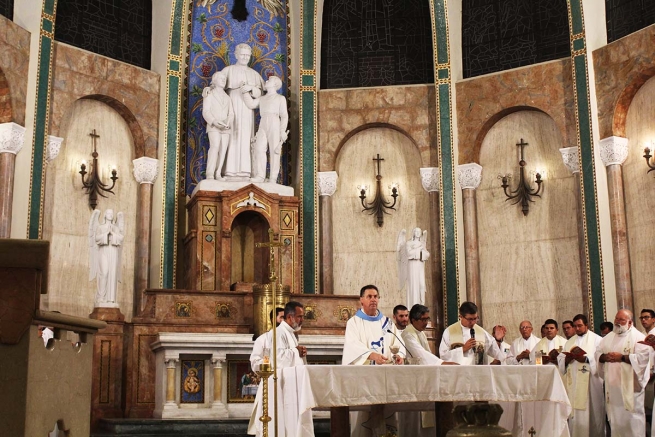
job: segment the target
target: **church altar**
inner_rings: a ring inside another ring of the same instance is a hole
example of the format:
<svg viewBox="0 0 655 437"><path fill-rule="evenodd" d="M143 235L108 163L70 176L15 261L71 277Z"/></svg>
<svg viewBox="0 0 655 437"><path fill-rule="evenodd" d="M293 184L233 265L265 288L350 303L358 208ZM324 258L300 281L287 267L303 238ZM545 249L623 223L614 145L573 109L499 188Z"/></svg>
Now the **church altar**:
<svg viewBox="0 0 655 437"><path fill-rule="evenodd" d="M314 432L310 411L315 408L321 409L333 407L424 402L462 402L479 401L502 402L504 410L512 416L511 421L520 423L514 425L513 435L526 435L533 425L538 435L561 436L569 436L568 427L566 420L572 409L563 383L556 367L552 366L360 366L315 365L282 369L281 380L284 392L285 423L297 424L295 429L287 429L287 436L313 436ZM513 411L508 411L506 402L535 407L526 409L518 408L514 417ZM501 419L501 425L507 421Z"/></svg>

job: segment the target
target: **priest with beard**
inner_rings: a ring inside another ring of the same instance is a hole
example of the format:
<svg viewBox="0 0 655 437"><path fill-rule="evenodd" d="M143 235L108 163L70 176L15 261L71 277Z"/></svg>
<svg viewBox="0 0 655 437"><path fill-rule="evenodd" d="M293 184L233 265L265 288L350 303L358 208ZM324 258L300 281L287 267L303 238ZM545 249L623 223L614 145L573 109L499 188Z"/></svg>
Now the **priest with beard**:
<svg viewBox="0 0 655 437"><path fill-rule="evenodd" d="M605 383L606 412L610 425L612 437L644 436L646 432L645 426L644 396L645 387L649 379L650 372L649 365L649 346L641 343L645 336L634 327L632 312L624 309L618 311L615 317L613 331L603 338L596 350L596 358L599 376L603 378Z"/></svg>
<svg viewBox="0 0 655 437"><path fill-rule="evenodd" d="M286 435L284 415L284 397L282 387L280 383L280 376L282 368L306 365L307 347L299 345L297 334L301 329L304 318L304 307L300 302L290 301L284 306L284 320L277 327L276 334L278 387L277 388L277 413L275 413L273 375L269 379L269 408L268 415L272 418L268 425L268 436L275 436L275 424L277 421L278 436ZM256 436L263 435L262 421L256 424ZM257 409L256 418L263 416L263 409L261 405ZM286 427L295 427L296 423L287 423Z"/></svg>
<svg viewBox="0 0 655 437"><path fill-rule="evenodd" d="M378 289L375 285L365 285L360 291L360 299L361 307L354 316L349 319L346 326L345 339L342 361L342 365L383 364L391 364L395 358L396 364L403 364L404 348L398 338L397 328L391 319L383 315L378 309L378 305L380 297ZM388 424L385 420L384 406L380 405L371 406L371 412L351 412L351 436L360 436L383 435L387 432L387 428L396 429L395 415L390 416ZM394 356L391 352L391 348L398 346L401 353Z"/></svg>
<svg viewBox="0 0 655 437"><path fill-rule="evenodd" d="M265 349L268 349L268 357L270 361L273 344L272 339L273 329L270 330L259 336L255 341L252 352L250 356L251 369L255 371L259 370L259 366L264 362ZM248 426L248 434L255 435L262 422L259 419L261 412L262 392L260 383L254 402L251 417ZM276 314L275 323L278 328L280 324L284 319L284 308L279 307L275 309ZM272 392L273 388L271 379L269 383L269 397L272 402ZM272 309L269 316L272 324L273 320L273 311Z"/></svg>
<svg viewBox="0 0 655 437"><path fill-rule="evenodd" d="M588 318L582 314L578 314L573 319L572 323L575 334L564 345L563 351L557 358L559 369L562 375L569 399L573 409L568 420L571 437L605 436L605 409L603 391L603 381L598 375L598 371L595 359L595 352L603 338L588 329Z"/></svg>

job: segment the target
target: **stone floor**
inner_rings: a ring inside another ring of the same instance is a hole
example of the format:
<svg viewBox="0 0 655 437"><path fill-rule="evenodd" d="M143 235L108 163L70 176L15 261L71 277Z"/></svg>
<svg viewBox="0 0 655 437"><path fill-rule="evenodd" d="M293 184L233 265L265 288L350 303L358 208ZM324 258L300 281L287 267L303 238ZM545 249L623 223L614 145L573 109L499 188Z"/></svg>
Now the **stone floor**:
<svg viewBox="0 0 655 437"><path fill-rule="evenodd" d="M183 420L130 419L103 419L100 423L98 431L91 434L91 437L202 437L214 436L219 437L246 437L248 420L205 420L201 421ZM330 419L316 419L314 423L316 437L328 437L330 433Z"/></svg>

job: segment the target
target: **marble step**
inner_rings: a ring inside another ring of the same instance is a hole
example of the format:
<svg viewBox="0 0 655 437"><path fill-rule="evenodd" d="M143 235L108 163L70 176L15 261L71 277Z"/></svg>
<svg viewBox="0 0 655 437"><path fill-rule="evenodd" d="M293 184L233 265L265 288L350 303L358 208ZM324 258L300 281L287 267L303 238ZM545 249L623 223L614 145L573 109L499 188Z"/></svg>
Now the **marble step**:
<svg viewBox="0 0 655 437"><path fill-rule="evenodd" d="M243 419L225 420L169 420L147 419L102 419L99 424L97 432L92 433L90 437L207 437L211 436L222 437L246 437L248 421ZM316 419L314 423L316 437L330 436L330 419Z"/></svg>

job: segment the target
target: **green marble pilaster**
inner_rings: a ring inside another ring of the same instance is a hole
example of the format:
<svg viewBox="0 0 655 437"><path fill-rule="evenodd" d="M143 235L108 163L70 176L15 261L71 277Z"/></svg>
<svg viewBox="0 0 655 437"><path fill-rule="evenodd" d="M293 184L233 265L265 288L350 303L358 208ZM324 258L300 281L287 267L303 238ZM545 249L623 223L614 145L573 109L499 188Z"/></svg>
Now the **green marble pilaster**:
<svg viewBox="0 0 655 437"><path fill-rule="evenodd" d="M574 99L580 168L580 180L584 235L587 257L587 279L590 308L587 309L590 324L596 332L606 317L605 308L604 285L597 198L596 193L596 181L591 109L589 96L590 86L588 71L586 38L584 30L584 20L582 0L567 0L569 18Z"/></svg>
<svg viewBox="0 0 655 437"><path fill-rule="evenodd" d="M446 0L431 0L430 4L432 17L436 102L438 133L437 143L440 174L440 213L441 235L442 265L442 284L444 292L444 307L445 325L454 323L458 318L459 296L459 283L457 237L456 191L455 176L455 157L452 134L452 87L448 27L448 13Z"/></svg>
<svg viewBox="0 0 655 437"><path fill-rule="evenodd" d="M47 146L49 127L50 99L54 44L55 18L56 14L57 0L44 0L42 8L39 40L38 45L39 54L37 67L34 128L32 144L32 159L27 222L27 239L42 239L42 234L44 197L45 179L45 152Z"/></svg>
<svg viewBox="0 0 655 437"><path fill-rule="evenodd" d="M181 135L182 97L184 63L182 59L184 52L183 26L187 12L187 0L172 0L170 35L168 51L168 63L166 77L166 102L164 150L163 181L163 200L161 244L161 268L160 275L162 288L175 288L176 269L177 233L178 194L180 179L179 170L181 143L180 139Z"/></svg>
<svg viewBox="0 0 655 437"><path fill-rule="evenodd" d="M300 232L303 238L302 253L302 265L301 280L303 293L313 294L318 292L318 283L319 273L317 259L318 235L316 178L317 168L317 123L316 60L315 56L316 40L315 30L316 22L316 0L302 0L300 18L300 100L299 123L300 129L299 162L301 167L299 172L300 180L298 185L300 190Z"/></svg>

